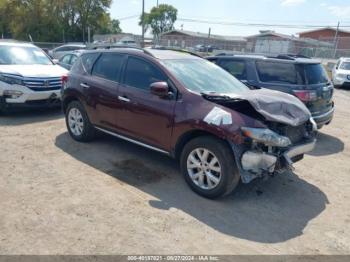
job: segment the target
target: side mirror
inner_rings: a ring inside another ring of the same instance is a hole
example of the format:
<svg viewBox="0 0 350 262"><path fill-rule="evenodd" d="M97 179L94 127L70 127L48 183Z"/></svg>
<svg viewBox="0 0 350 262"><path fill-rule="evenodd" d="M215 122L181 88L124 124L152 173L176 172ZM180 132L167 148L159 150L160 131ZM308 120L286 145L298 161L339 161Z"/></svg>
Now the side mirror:
<svg viewBox="0 0 350 262"><path fill-rule="evenodd" d="M150 85L150 90L152 94L158 96L162 98L168 97L169 95L169 87L167 83L165 82L155 82Z"/></svg>
<svg viewBox="0 0 350 262"><path fill-rule="evenodd" d="M57 59L52 59L52 60L54 64L58 64L59 62L59 60Z"/></svg>

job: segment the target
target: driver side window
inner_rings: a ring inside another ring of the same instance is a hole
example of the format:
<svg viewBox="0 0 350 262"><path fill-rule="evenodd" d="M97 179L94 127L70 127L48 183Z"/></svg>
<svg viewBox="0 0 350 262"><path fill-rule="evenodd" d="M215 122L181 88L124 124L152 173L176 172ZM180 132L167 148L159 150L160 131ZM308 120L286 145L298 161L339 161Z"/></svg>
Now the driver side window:
<svg viewBox="0 0 350 262"><path fill-rule="evenodd" d="M157 68L151 64L141 59L136 58L132 57L129 57L125 74L125 79L124 83L129 86L130 86L144 90L149 90L150 84L157 82L167 81L167 79L163 73Z"/></svg>

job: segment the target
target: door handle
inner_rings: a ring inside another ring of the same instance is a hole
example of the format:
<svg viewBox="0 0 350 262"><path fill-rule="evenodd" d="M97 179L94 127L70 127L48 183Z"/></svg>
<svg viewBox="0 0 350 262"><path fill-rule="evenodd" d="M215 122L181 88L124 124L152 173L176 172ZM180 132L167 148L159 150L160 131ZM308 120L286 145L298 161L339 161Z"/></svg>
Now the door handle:
<svg viewBox="0 0 350 262"><path fill-rule="evenodd" d="M126 97L122 96L118 96L118 100L129 103L131 100Z"/></svg>
<svg viewBox="0 0 350 262"><path fill-rule="evenodd" d="M90 86L84 83L81 83L80 86L84 88L90 88Z"/></svg>

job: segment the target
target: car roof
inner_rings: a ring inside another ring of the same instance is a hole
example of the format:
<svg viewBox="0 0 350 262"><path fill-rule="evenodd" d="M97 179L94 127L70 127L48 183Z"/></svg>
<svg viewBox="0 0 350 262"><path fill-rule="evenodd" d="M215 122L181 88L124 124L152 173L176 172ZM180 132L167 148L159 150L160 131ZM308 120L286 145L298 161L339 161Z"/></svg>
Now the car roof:
<svg viewBox="0 0 350 262"><path fill-rule="evenodd" d="M87 46L86 45L82 43L68 43L63 45L62 45L59 47L66 46L74 46L75 47L76 46L81 47L79 46L83 47Z"/></svg>
<svg viewBox="0 0 350 262"><path fill-rule="evenodd" d="M272 55L252 54L235 54L231 55L220 55L208 57L208 59L218 58L222 59L226 59L230 60L231 59L252 60L260 60L278 62L308 64L317 64L321 63L321 61L316 59L309 58L301 56L293 55Z"/></svg>
<svg viewBox="0 0 350 262"><path fill-rule="evenodd" d="M146 49L129 47L113 48L109 49L105 49L87 50L83 54L90 53L119 53L134 54L138 55L142 54L143 56L147 55L155 59L159 60L163 60L192 59L200 59L199 56L184 50L166 50L162 49L144 48Z"/></svg>

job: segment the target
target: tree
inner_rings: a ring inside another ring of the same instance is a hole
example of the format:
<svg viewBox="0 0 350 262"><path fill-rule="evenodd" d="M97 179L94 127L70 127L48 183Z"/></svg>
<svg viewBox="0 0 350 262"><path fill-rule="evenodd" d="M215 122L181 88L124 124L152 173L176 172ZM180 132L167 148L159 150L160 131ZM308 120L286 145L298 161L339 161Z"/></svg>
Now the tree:
<svg viewBox="0 0 350 262"><path fill-rule="evenodd" d="M120 21L116 19L112 19L110 28L111 34L117 34L122 33L122 31L120 27Z"/></svg>
<svg viewBox="0 0 350 262"><path fill-rule="evenodd" d="M141 14L139 25L143 25L141 24L144 23L145 27L148 31L149 27L152 31L152 32L156 39L159 39L160 34L174 29L174 24L177 18L177 9L171 5L163 4L161 4L157 7L153 7L150 12L151 13L145 13L143 17Z"/></svg>
<svg viewBox="0 0 350 262"><path fill-rule="evenodd" d="M93 32L104 32L108 33L121 31L118 20L112 20L108 11L113 0L0 0L0 37L4 34L5 38L9 36L21 40L28 40L30 34L35 42L51 42L74 41L86 41L88 28Z"/></svg>

